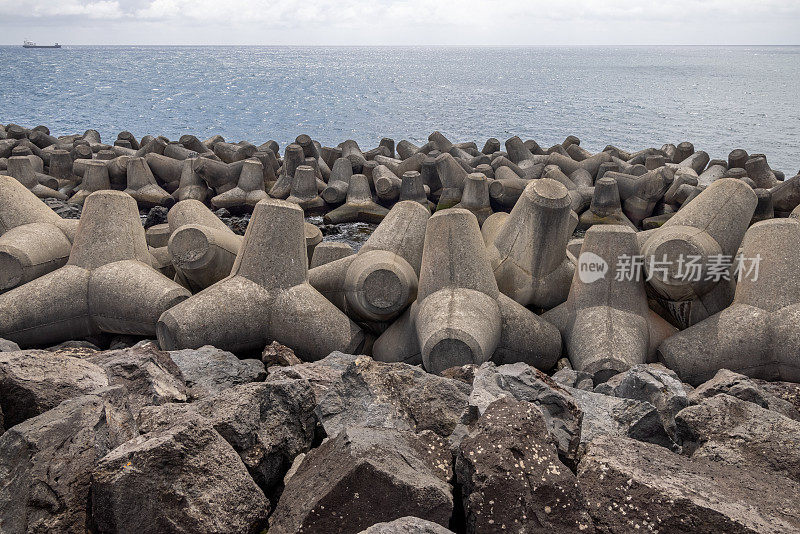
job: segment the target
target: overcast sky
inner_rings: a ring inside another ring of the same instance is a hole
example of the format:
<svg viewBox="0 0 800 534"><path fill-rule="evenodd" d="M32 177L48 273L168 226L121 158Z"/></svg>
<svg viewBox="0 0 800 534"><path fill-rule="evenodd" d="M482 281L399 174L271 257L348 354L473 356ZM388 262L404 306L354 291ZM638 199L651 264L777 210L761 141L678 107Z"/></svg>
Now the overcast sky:
<svg viewBox="0 0 800 534"><path fill-rule="evenodd" d="M800 22L800 0L663 0L655 2L630 0L309 0L298 2L259 0L0 0L0 44L19 44L26 38L42 43L55 41L65 44L334 44L338 45L451 44L545 45L594 44L800 44L797 27Z"/></svg>

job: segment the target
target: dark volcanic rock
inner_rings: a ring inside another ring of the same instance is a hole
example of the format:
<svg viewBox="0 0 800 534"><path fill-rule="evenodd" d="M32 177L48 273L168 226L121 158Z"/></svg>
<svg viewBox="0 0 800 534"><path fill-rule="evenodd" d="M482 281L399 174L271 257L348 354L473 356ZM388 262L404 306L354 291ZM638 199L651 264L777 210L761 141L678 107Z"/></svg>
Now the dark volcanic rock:
<svg viewBox="0 0 800 534"><path fill-rule="evenodd" d="M796 420L800 420L800 411L791 401L780 394L775 395L771 392L777 388L772 384L782 384L769 382L758 381L726 369L721 369L713 378L697 387L688 398L694 404L700 403L705 399L721 394L726 394L777 412ZM795 385L799 393L800 386Z"/></svg>
<svg viewBox="0 0 800 534"><path fill-rule="evenodd" d="M787 382L781 381L767 381L755 379L754 382L775 398L778 398L787 402L794 408L795 412L800 413L800 383Z"/></svg>
<svg viewBox="0 0 800 534"><path fill-rule="evenodd" d="M121 445L100 460L92 476L91 489L92 493L91 508L95 529L100 533L134 532L139 534L182 533L254 533L262 529L269 511L269 502L250 476L235 451L203 418L194 416L170 427L137 437Z"/></svg>
<svg viewBox="0 0 800 534"><path fill-rule="evenodd" d="M554 533L593 532L594 528L586 508L585 501L574 474L559 460L556 448L547 437L547 428L540 410L533 403L517 401L509 397L502 397L487 408L458 447L455 466L457 482L461 485L468 533L477 534L488 532L550 532Z"/></svg>
<svg viewBox="0 0 800 534"><path fill-rule="evenodd" d="M276 341L274 341L266 346L262 352L262 361L266 367L279 366L289 366L302 364L302 361L297 357L292 349L281 344Z"/></svg>
<svg viewBox="0 0 800 534"><path fill-rule="evenodd" d="M606 382L597 386L594 391L600 393L649 403L655 407L660 415L663 426L672 439L675 439L675 415L690 404L686 388L674 372L659 364L638 364L624 372L613 376Z"/></svg>
<svg viewBox="0 0 800 534"><path fill-rule="evenodd" d="M143 339L139 336L125 335L114 335L109 341L108 350L117 350L126 349L132 347L138 343L156 342L153 340Z"/></svg>
<svg viewBox="0 0 800 534"><path fill-rule="evenodd" d="M137 410L149 405L158 405L171 402L185 402L187 398L185 385L180 370L167 353L158 349L152 342L133 346L127 349L99 352L85 359L105 369L110 384L124 386L127 390L132 404Z"/></svg>
<svg viewBox="0 0 800 534"><path fill-rule="evenodd" d="M285 489L270 521L269 534L326 533L357 533L378 522L388 521L407 516L415 516L444 526L448 524L453 510L453 500L449 480L452 475L452 460L444 440L427 431L419 434L392 429L351 427L307 454L297 470L288 480Z"/></svg>
<svg viewBox="0 0 800 534"><path fill-rule="evenodd" d="M263 490L272 495L281 483L294 458L310 449L314 440L316 424L314 393L306 380L282 380L268 383L250 383L237 386L190 404L169 404L143 408L138 417L138 424L143 433L164 430L188 418L200 416L206 419L238 453L251 475Z"/></svg>
<svg viewBox="0 0 800 534"><path fill-rule="evenodd" d="M314 392L306 380L284 380L267 383L251 383L232 388L196 403L197 412L210 420L213 426L239 454L255 481L266 491L272 491L281 484L284 475L297 455L311 450L316 424Z"/></svg>
<svg viewBox="0 0 800 534"><path fill-rule="evenodd" d="M751 379L745 375L740 374L726 369L720 369L713 378L698 386L690 395L690 399L693 404L699 404L705 399L721 394L726 394L748 402L754 403L764 408L768 408L769 404L766 393Z"/></svg>
<svg viewBox="0 0 800 534"><path fill-rule="evenodd" d="M57 352L65 355L77 357L85 357L90 356L94 353L103 350L95 344L85 340L69 340L54 346L49 347L45 349L51 352Z"/></svg>
<svg viewBox="0 0 800 534"><path fill-rule="evenodd" d="M684 409L677 416L678 429L684 445L684 453L696 458L726 462L740 466L749 466L753 472L760 473L768 471L800 482L800 423L778 413L762 408L756 404L738 399L729 395L721 394L704 400L701 404Z"/></svg>
<svg viewBox="0 0 800 534"><path fill-rule="evenodd" d="M268 374L266 380L268 382L287 379L305 379L309 381L315 393L316 399L321 399L335 382L339 379L350 364L358 358L358 356L337 352L333 352L322 360L285 367L272 366L267 369Z"/></svg>
<svg viewBox="0 0 800 534"><path fill-rule="evenodd" d="M240 360L232 353L207 345L197 349L187 349L169 352L169 356L179 369L189 391L190 396L195 399L210 396L235 386L256 381L263 381L266 376L264 366L260 361L253 359Z"/></svg>
<svg viewBox="0 0 800 534"><path fill-rule="evenodd" d="M470 386L462 382L431 374L417 367L401 363L389 363L377 362L365 355L350 363L338 380L333 382L326 395L319 400L317 414L327 434L332 437L348 426L392 428L417 432L429 430L443 437L450 435L468 405Z"/></svg>
<svg viewBox="0 0 800 534"><path fill-rule="evenodd" d="M82 207L74 204L69 204L64 200L53 198L43 199L46 204L61 217L65 219L79 219L81 214Z"/></svg>
<svg viewBox="0 0 800 534"><path fill-rule="evenodd" d="M105 387L109 384L105 371L97 365L85 360L47 351L27 350L14 352L0 352L0 407L3 411L7 428L43 413L59 405L62 401L89 393Z"/></svg>
<svg viewBox="0 0 800 534"><path fill-rule="evenodd" d="M609 396L598 393L572 389L571 393L583 412L580 441L582 452L587 443L599 435L607 435L627 437L675 449L676 445L664 429L660 415L656 408L648 402Z"/></svg>
<svg viewBox="0 0 800 534"><path fill-rule="evenodd" d="M452 534L451 531L435 523L411 516L397 519L393 521L375 524L358 534Z"/></svg>
<svg viewBox="0 0 800 534"><path fill-rule="evenodd" d="M557 383L562 386L591 391L594 389L593 375L580 371L576 371L571 368L563 367L554 373L551 378Z"/></svg>
<svg viewBox="0 0 800 534"><path fill-rule="evenodd" d="M132 415L126 403L124 389L118 387L104 389L97 395L83 396L68 400L53 409L13 427L0 437L0 532L6 533L85 532L91 473L98 461L115 447L137 435Z"/></svg>
<svg viewBox="0 0 800 534"><path fill-rule="evenodd" d="M569 459L575 459L577 455L583 414L569 391L559 385L548 376L530 365L519 363L496 366L491 362L486 362L476 371L469 402L481 413L493 402L503 396L510 396L518 400L535 403L541 410L549 432L555 442L560 454Z"/></svg>
<svg viewBox="0 0 800 534"><path fill-rule="evenodd" d="M459 380L471 386L473 384L475 372L478 367L473 364L468 364L457 367L452 367L442 371L441 376L447 378Z"/></svg>
<svg viewBox="0 0 800 534"><path fill-rule="evenodd" d="M800 531L800 511L795 504L800 498L800 485L788 479L779 480L765 474L720 463L694 460L671 452L663 447L620 437L600 436L591 442L578 468L578 478L587 500L590 512L599 531L612 533L657 532L674 534L719 533L786 533Z"/></svg>
<svg viewBox="0 0 800 534"><path fill-rule="evenodd" d="M143 225L145 229L147 229L155 225L167 223L167 217L168 209L163 206L156 206L151 208L148 213Z"/></svg>

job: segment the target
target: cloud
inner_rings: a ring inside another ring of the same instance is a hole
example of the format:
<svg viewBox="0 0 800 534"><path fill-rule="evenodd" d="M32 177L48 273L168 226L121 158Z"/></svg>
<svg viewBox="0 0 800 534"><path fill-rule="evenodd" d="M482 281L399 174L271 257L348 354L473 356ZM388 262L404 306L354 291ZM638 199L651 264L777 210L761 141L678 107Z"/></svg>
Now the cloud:
<svg viewBox="0 0 800 534"><path fill-rule="evenodd" d="M110 20L122 18L125 14L118 1L114 0L89 1L71 0L62 0L57 2L47 1L36 1L22 2L13 0L9 1L2 0L0 4L0 16L5 17L36 18L75 17L87 17L93 19L103 19Z"/></svg>
<svg viewBox="0 0 800 534"><path fill-rule="evenodd" d="M796 0L664 0L652 3L634 0L507 0L501 3L493 0L319 0L295 3L266 0L64 0L0 0L0 27L20 31L28 25L54 27L60 22L67 33L70 28L97 29L92 38L133 39L125 42L192 42L269 44L275 42L305 43L370 44L392 43L425 44L447 43L506 44L672 42L756 43L773 41L779 38L795 40L793 27L800 19L800 3ZM753 30L758 25L772 29L769 34ZM113 29L101 26L105 20Z"/></svg>

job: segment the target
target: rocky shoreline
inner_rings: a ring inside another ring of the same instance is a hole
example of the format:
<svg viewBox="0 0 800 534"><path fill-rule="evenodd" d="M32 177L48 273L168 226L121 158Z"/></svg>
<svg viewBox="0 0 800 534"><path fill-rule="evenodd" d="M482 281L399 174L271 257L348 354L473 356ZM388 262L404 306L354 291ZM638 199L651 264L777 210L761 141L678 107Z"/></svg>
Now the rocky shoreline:
<svg viewBox="0 0 800 534"><path fill-rule="evenodd" d="M688 143L628 152L612 146L592 155L572 136L547 150L530 140L453 143L436 131L425 146L385 139L368 152L349 140L328 148L302 134L281 153L274 140L260 145L184 136L178 141L122 132L110 146L95 131L55 138L46 128L8 124L0 129L0 532L436 533L535 532L800 532L800 352L800 221L800 175L789 178L768 166L765 156L734 149L725 160L714 160Z"/></svg>

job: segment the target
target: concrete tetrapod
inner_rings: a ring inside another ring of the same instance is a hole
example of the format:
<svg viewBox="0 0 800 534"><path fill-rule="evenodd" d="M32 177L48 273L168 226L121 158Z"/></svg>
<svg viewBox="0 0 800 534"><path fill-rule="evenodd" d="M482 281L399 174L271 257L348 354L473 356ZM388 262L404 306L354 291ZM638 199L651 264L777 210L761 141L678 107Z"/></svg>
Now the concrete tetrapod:
<svg viewBox="0 0 800 534"><path fill-rule="evenodd" d="M366 338L361 329L308 283L308 265L302 208L294 204L279 200L265 199L256 205L230 276L163 313L158 321L157 334L159 343L164 350L196 348L209 344L224 350L245 353L262 350L265 345L274 340L292 348L299 357L308 360L317 360L335 351L358 354Z"/></svg>
<svg viewBox="0 0 800 534"><path fill-rule="evenodd" d="M52 344L98 334L102 332L135 335L153 335L159 315L165 310L188 297L190 292L153 269L136 203L128 194L114 191L100 191L92 194L86 199L67 265L0 296L0 337L12 340L23 346Z"/></svg>
<svg viewBox="0 0 800 534"><path fill-rule="evenodd" d="M340 204L346 200L350 180L353 174L351 164L349 160L345 158L338 158L335 162L331 171L330 178L328 185L322 192L322 197L325 202L331 205L336 205Z"/></svg>
<svg viewBox="0 0 800 534"><path fill-rule="evenodd" d="M641 250L650 285L679 326L685 328L720 311L729 305L732 297L731 286L720 274L728 271L755 210L758 201L753 189L739 179L725 178L714 182L696 197L687 203L662 226L648 235L642 244Z"/></svg>
<svg viewBox="0 0 800 534"><path fill-rule="evenodd" d="M665 340L658 349L660 359L684 381L696 386L712 377L722 368L756 378L800 383L800 278L795 268L800 260L800 223L792 218L763 221L755 224L747 231L742 244L743 267L731 306Z"/></svg>
<svg viewBox="0 0 800 534"><path fill-rule="evenodd" d="M6 174L15 178L39 198L55 198L63 200L67 199L66 195L52 188L46 186L39 183L37 176L30 159L26 156L13 156L7 159L7 167Z"/></svg>
<svg viewBox="0 0 800 534"><path fill-rule="evenodd" d="M528 184L510 214L505 217L501 225L492 224L492 220L501 220L502 214L493 214L486 222L483 229L488 255L500 291L522 305L548 309L566 301L575 266L566 258L566 248L570 235L570 197L565 186L551 179L541 178Z"/></svg>
<svg viewBox="0 0 800 534"><path fill-rule="evenodd" d="M658 345L677 330L649 309L641 270L632 272L630 277L618 276L615 268L622 257L638 255L638 249L635 231L627 226L615 225L596 225L587 230L567 301L544 314L544 318L556 326L562 334L567 354L574 369L593 375L595 384L602 383L615 374L625 371L634 365L654 360Z"/></svg>
<svg viewBox="0 0 800 534"><path fill-rule="evenodd" d="M482 226L486 219L493 213L490 204L489 187L489 183L485 175L478 173L472 173L466 176L461 201L453 207L466 209L474 214L478 220L480 226Z"/></svg>
<svg viewBox="0 0 800 534"><path fill-rule="evenodd" d="M208 188L206 184L200 177L195 170L195 158L189 158L183 160L181 173L178 187L172 196L178 202L191 199L203 202L206 200L208 193Z"/></svg>
<svg viewBox="0 0 800 534"><path fill-rule="evenodd" d="M182 173L183 165L183 161L159 154L154 153L150 153L145 156L146 162L157 181L167 192L172 193L178 188Z"/></svg>
<svg viewBox="0 0 800 534"><path fill-rule="evenodd" d="M449 208L460 202L467 174L463 167L449 154L445 153L440 155L436 158L436 168L442 185L442 189L437 208L439 210Z"/></svg>
<svg viewBox="0 0 800 534"><path fill-rule="evenodd" d="M318 194L318 188L314 169L308 165L299 165L296 170L294 176L291 182L290 194L286 201L299 205L305 212L310 213L318 212L323 209L326 205L325 201Z"/></svg>
<svg viewBox="0 0 800 534"><path fill-rule="evenodd" d="M345 257L355 254L354 250L349 244L341 242L330 241L321 243L315 247L313 253L309 268L310 270ZM311 276L311 270L308 274Z"/></svg>
<svg viewBox="0 0 800 534"><path fill-rule="evenodd" d="M68 259L78 221L63 219L15 178L0 175L0 293L35 279L64 265Z"/></svg>
<svg viewBox="0 0 800 534"><path fill-rule="evenodd" d="M373 182L377 197L381 201L385 204L390 205L398 201L402 185L402 180L396 175L386 165L377 165L372 172Z"/></svg>
<svg viewBox="0 0 800 534"><path fill-rule="evenodd" d="M421 174L417 171L408 171L403 174L401 189L398 201L412 200L419 203L431 211L437 206L428 200L429 188L426 188L422 180Z"/></svg>
<svg viewBox="0 0 800 534"><path fill-rule="evenodd" d="M431 211L415 201L401 201L391 209L356 255L348 256L313 269L309 273L309 280L312 286L319 291L329 300L355 320L379 323L390 321L402 313L416 297L426 226Z"/></svg>
<svg viewBox="0 0 800 534"><path fill-rule="evenodd" d="M675 171L669 167L659 167L640 176L635 176L625 173L609 172L604 175L616 179L620 196L623 202L623 212L634 225L639 225L643 219L651 216L656 205L662 198L674 180Z"/></svg>
<svg viewBox="0 0 800 534"><path fill-rule="evenodd" d="M596 181L593 196L589 209L581 214L579 221L578 228L584 230L596 224L612 224L629 226L636 231L635 225L625 216L622 210L616 179L609 177L603 177Z"/></svg>
<svg viewBox="0 0 800 534"><path fill-rule="evenodd" d="M230 210L249 211L260 201L268 197L264 189L263 172L263 168L261 162L253 158L245 160L236 186L212 198L210 203L217 208L225 208Z"/></svg>
<svg viewBox="0 0 800 534"><path fill-rule="evenodd" d="M131 157L127 163L127 186L124 192L134 198L139 206L145 208L151 208L157 206L170 206L174 203L174 199L163 189L158 185L154 176L144 157Z"/></svg>
<svg viewBox="0 0 800 534"><path fill-rule="evenodd" d="M104 162L95 160L89 160L82 181L76 191L68 201L69 204L82 205L91 193L102 190L110 190L111 188L108 170Z"/></svg>
<svg viewBox="0 0 800 534"><path fill-rule="evenodd" d="M322 220L327 224L338 224L348 222L380 223L389 212L388 209L374 202L366 176L362 174L353 174L350 180L345 204L325 214Z"/></svg>
<svg viewBox="0 0 800 534"><path fill-rule="evenodd" d="M522 361L543 369L552 368L561 353L561 338L556 328L498 291L475 215L466 210L455 208L437 212L428 221L426 232L416 302L375 341L372 356L377 360L391 362L422 363L427 371L437 374L450 367L471 364L479 365L491 359L500 364Z"/></svg>
<svg viewBox="0 0 800 534"><path fill-rule="evenodd" d="M495 178L489 186L489 192L492 199L503 207L509 209L513 208L519 198L530 180L522 178L517 174L508 166L500 166L495 171Z"/></svg>
<svg viewBox="0 0 800 534"><path fill-rule="evenodd" d="M284 154L282 170L276 182L269 191L269 196L276 198L285 199L289 196L296 169L300 166L304 164L304 152L300 145L294 143L287 146Z"/></svg>
<svg viewBox="0 0 800 534"><path fill-rule="evenodd" d="M243 239L229 228L201 202L196 200L185 200L177 203L169 210L167 217L171 233L167 245L168 250L180 282L194 292L201 290L229 276Z"/></svg>

